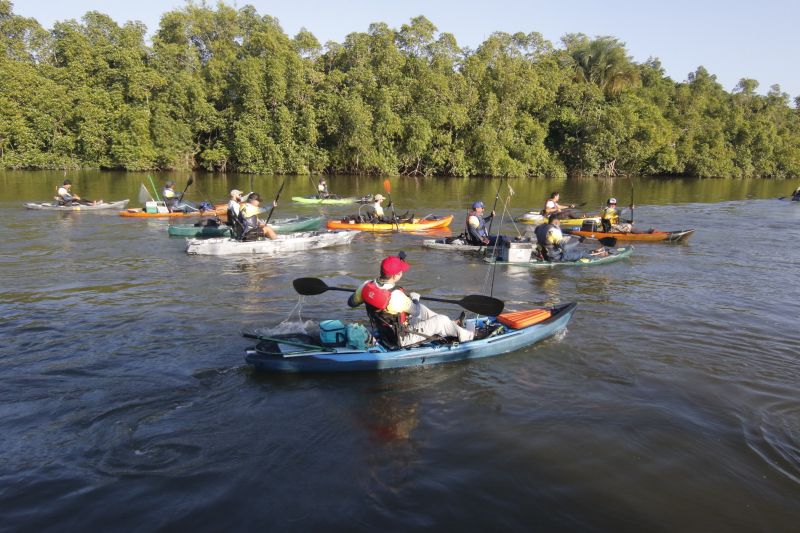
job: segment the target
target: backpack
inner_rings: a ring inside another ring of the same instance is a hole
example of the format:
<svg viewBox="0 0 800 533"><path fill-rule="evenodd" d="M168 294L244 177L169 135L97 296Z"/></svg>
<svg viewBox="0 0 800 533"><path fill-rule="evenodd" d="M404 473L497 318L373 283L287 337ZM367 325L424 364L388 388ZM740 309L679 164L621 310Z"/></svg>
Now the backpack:
<svg viewBox="0 0 800 533"><path fill-rule="evenodd" d="M361 324L357 323L349 323L346 328L347 346L355 349L366 350L374 343L372 336L368 328Z"/></svg>

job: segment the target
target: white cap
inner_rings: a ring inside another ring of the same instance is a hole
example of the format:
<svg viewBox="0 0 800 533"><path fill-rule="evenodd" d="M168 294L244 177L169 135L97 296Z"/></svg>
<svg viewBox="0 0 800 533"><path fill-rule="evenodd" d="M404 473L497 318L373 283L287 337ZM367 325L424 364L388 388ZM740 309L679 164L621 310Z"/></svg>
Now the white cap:
<svg viewBox="0 0 800 533"><path fill-rule="evenodd" d="M237 189L234 189L230 191L230 196L232 197L239 196L243 194L243 192Z"/></svg>
<svg viewBox="0 0 800 533"><path fill-rule="evenodd" d="M609 199L607 203L612 204L616 204L617 202L616 198L612 198L614 197L610 198Z"/></svg>
<svg viewBox="0 0 800 533"><path fill-rule="evenodd" d="M376 194L374 197L374 200L378 201L383 200L386 198L380 194Z"/></svg>

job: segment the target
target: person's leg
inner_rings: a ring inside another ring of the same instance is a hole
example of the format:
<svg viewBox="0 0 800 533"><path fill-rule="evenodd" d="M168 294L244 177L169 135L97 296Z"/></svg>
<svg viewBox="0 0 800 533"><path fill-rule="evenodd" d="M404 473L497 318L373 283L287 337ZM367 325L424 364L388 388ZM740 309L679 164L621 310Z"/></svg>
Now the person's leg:
<svg viewBox="0 0 800 533"><path fill-rule="evenodd" d="M262 226L263 235L272 240L276 239L277 235L270 225L263 225L265 226Z"/></svg>

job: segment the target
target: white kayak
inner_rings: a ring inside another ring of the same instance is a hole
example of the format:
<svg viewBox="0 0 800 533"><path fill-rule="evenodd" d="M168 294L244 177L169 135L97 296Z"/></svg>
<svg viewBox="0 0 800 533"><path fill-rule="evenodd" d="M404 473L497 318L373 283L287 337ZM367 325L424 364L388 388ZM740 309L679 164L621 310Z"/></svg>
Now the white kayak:
<svg viewBox="0 0 800 533"><path fill-rule="evenodd" d="M38 210L72 211L90 211L115 209L117 210L125 208L129 202L129 199L112 202L104 202L92 205L60 205L57 203L52 202L38 203L30 202L23 204L27 209Z"/></svg>
<svg viewBox="0 0 800 533"><path fill-rule="evenodd" d="M187 239L187 247L186 252L191 255L224 255L247 254L274 254L307 250L349 244L360 231L339 230L335 231L304 232L280 235L274 240L267 239L252 241L241 241L230 238L196 239Z"/></svg>
<svg viewBox="0 0 800 533"><path fill-rule="evenodd" d="M422 241L422 246L428 248L441 250L445 250L467 252L482 252L486 249L484 246L468 244L464 239L449 237L450 238L430 239L426 239Z"/></svg>

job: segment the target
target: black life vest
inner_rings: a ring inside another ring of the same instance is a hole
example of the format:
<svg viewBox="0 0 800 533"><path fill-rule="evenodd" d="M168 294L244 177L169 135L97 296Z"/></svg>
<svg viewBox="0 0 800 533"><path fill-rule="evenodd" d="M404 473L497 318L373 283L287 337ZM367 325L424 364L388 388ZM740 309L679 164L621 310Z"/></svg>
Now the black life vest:
<svg viewBox="0 0 800 533"><path fill-rule="evenodd" d="M465 233L468 243L471 244L481 245L486 243L489 238L485 223L485 219L474 211L469 211L465 220L465 226L466 228ZM479 225L476 229L470 225L468 220L474 215L479 221Z"/></svg>

